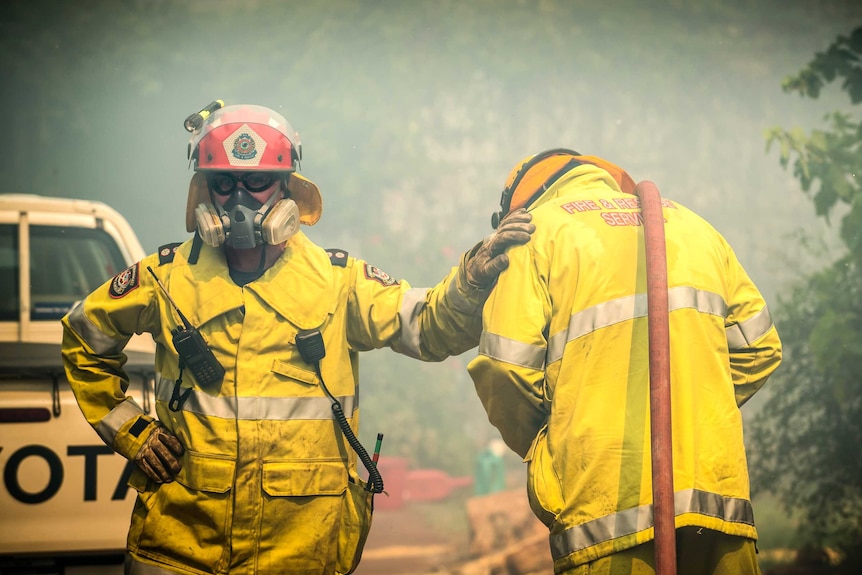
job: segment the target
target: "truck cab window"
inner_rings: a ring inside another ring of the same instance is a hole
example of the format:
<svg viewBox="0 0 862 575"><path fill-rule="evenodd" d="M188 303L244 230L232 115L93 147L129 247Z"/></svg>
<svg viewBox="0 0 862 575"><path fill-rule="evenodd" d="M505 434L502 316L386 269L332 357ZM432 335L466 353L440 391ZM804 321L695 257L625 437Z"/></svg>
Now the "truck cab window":
<svg viewBox="0 0 862 575"><path fill-rule="evenodd" d="M0 228L0 321L17 321L18 317L20 302L18 272L19 268L18 257L17 225L2 224Z"/></svg>
<svg viewBox="0 0 862 575"><path fill-rule="evenodd" d="M60 319L74 304L100 285L127 267L121 252L110 235L99 229L78 228L55 226L30 226L30 260L32 305L31 320Z"/></svg>
<svg viewBox="0 0 862 575"><path fill-rule="evenodd" d="M122 254L113 239L103 230L96 229L30 225L31 320L60 319L74 303L126 267ZM16 321L19 316L20 301L19 284L20 267L17 225L4 224L0 226L0 321Z"/></svg>

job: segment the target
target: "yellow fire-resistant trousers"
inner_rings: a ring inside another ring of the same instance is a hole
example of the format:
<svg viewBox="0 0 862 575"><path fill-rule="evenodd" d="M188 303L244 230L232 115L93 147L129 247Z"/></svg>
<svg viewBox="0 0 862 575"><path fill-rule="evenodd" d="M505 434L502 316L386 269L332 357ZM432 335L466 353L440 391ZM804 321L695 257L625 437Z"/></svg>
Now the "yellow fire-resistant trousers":
<svg viewBox="0 0 862 575"><path fill-rule="evenodd" d="M716 531L695 527L686 527L676 530L677 575L761 575L756 558L755 542L750 539L728 535ZM651 541L563 572L561 575L655 575L655 565L654 542Z"/></svg>

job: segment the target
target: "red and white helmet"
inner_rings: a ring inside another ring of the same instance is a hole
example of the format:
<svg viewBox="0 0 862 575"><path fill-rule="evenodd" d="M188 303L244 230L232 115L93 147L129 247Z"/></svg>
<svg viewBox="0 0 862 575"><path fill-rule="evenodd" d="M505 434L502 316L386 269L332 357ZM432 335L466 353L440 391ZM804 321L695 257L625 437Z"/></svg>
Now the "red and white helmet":
<svg viewBox="0 0 862 575"><path fill-rule="evenodd" d="M322 199L318 188L314 183L297 173L301 157L301 143L298 134L282 115L269 108L257 105L231 105L216 109L210 113L195 127L188 145L188 155L197 173L192 179L187 210L187 230L193 232L195 228L193 210L199 203L209 201L205 177L201 172L214 171L267 171L283 173L287 176L287 187L300 212L300 222L306 225L312 225L318 221L322 212Z"/></svg>
<svg viewBox="0 0 862 575"><path fill-rule="evenodd" d="M240 170L286 172L295 172L301 157L301 145L298 134L282 115L266 107L255 105L235 105L219 108L208 116L201 127L193 132L189 145L189 155L195 170Z"/></svg>

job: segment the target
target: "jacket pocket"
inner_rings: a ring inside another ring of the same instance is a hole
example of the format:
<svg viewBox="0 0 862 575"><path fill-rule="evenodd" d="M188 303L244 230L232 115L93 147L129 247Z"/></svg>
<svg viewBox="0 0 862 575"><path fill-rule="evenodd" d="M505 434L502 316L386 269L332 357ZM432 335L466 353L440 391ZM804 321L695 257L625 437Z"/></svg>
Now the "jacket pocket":
<svg viewBox="0 0 862 575"><path fill-rule="evenodd" d="M187 451L181 469L176 477L176 481L194 490L220 494L227 493L231 488L234 479L235 469L235 461L224 456L208 455Z"/></svg>
<svg viewBox="0 0 862 575"><path fill-rule="evenodd" d="M539 432L526 458L528 465L528 497L530 506L534 513L546 526L551 527L562 510L563 496L560 482L555 472L551 455L547 451L547 424Z"/></svg>
<svg viewBox="0 0 862 575"><path fill-rule="evenodd" d="M348 464L339 458L326 459L301 459L268 460L263 462L262 488L264 493L260 541L261 565L289 564L296 572L349 573L358 561L370 524L370 500L363 497L362 489L357 490L349 478Z"/></svg>
<svg viewBox="0 0 862 575"><path fill-rule="evenodd" d="M336 460L308 460L264 461L263 466L263 489L268 495L276 497L293 496L338 495L344 493L348 480L347 466L341 459Z"/></svg>
<svg viewBox="0 0 862 575"><path fill-rule="evenodd" d="M302 532L307 545L309 538L319 538L321 542L312 544L318 550L330 548L330 555L325 562L328 566L334 560L336 574L345 575L354 571L358 565L370 529L373 509L373 493L366 491L364 482L349 475L347 466L341 459L335 460L275 461L264 462L263 489L271 498L269 505L273 507L266 514L276 514L282 517L275 522L284 521L284 513L291 509L290 513L298 532ZM271 551L276 554L287 553L286 561L291 554L289 542L283 541ZM282 535L290 530L289 526L283 525ZM310 514L306 520L302 518L306 513ZM332 519L321 522L321 517ZM268 539L263 535L262 542Z"/></svg>
<svg viewBox="0 0 862 575"><path fill-rule="evenodd" d="M167 564L180 564L205 572L214 572L224 560L230 521L230 493L234 478L235 462L222 456L207 455L187 450L182 458L182 467L174 482L159 484L150 481L140 498L146 501L145 510L136 505L129 536L129 548L141 555Z"/></svg>
<svg viewBox="0 0 862 575"><path fill-rule="evenodd" d="M351 574L357 568L371 527L373 510L373 493L366 490L364 483L357 479L356 482L350 480L344 499L338 538L338 548L336 568L338 574Z"/></svg>

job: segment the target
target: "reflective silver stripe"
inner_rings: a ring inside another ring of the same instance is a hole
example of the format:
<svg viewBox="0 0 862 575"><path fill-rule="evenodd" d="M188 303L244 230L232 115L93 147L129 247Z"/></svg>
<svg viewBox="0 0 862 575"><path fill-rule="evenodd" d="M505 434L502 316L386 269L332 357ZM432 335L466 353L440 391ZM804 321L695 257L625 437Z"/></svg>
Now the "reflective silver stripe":
<svg viewBox="0 0 862 575"><path fill-rule="evenodd" d="M564 349L567 342L568 333L566 329L552 336L548 340L548 348L547 355L548 363L552 363L561 359L563 355Z"/></svg>
<svg viewBox="0 0 862 575"><path fill-rule="evenodd" d="M773 321L766 305L759 312L745 321L732 325L726 328L728 343L729 350L738 350L747 348L755 341L767 333L773 326Z"/></svg>
<svg viewBox="0 0 862 575"><path fill-rule="evenodd" d="M483 332L480 337L478 354L519 366L540 370L544 369L545 347L527 344L495 334Z"/></svg>
<svg viewBox="0 0 862 575"><path fill-rule="evenodd" d="M105 417L101 419L96 428L97 433L107 445L113 446L114 440L118 431L122 425L132 419L144 414L144 412L138 405L133 398L129 397L110 411Z"/></svg>
<svg viewBox="0 0 862 575"><path fill-rule="evenodd" d="M120 353L127 343L129 338L115 339L102 332L99 328L88 319L84 313L83 306L83 302L79 301L74 306L68 315L70 324L87 345L91 347L96 354L103 355L111 355Z"/></svg>
<svg viewBox="0 0 862 575"><path fill-rule="evenodd" d="M704 290L700 290L692 287L680 286L668 289L668 305L669 311L673 311L685 308L692 308L701 313L713 315L724 318L727 314L727 306L723 298L718 294Z"/></svg>
<svg viewBox="0 0 862 575"><path fill-rule="evenodd" d="M430 290L427 288L412 288L403 294L401 310L399 312L401 320L401 331L399 351L403 354L415 358L421 358L421 343L419 326L417 319L420 313L425 306L426 293Z"/></svg>
<svg viewBox="0 0 862 575"><path fill-rule="evenodd" d="M550 336L548 346L548 364L552 363L561 359L567 343L602 328L633 319L647 316L648 306L646 292L604 302L573 314L566 329ZM727 312L727 305L719 294L685 286L679 286L668 289L668 310L673 311L686 308L692 308L702 313L725 317Z"/></svg>
<svg viewBox="0 0 862 575"><path fill-rule="evenodd" d="M550 536L550 543L553 559L556 560L588 547L647 529L653 525L652 505L648 504L626 510L572 527L562 533ZM676 516L686 513L695 513L717 518L728 522L754 525L751 503L743 499L730 498L699 490L691 489L675 493L674 502Z"/></svg>
<svg viewBox="0 0 862 575"><path fill-rule="evenodd" d="M254 420L329 420L333 418L330 400L326 397L240 397L226 396L218 397L193 389L181 407L182 411L203 415L227 419ZM157 400L166 403L170 402L175 382L157 375L155 393ZM350 416L359 405L355 395L337 397L345 413Z"/></svg>
<svg viewBox="0 0 862 575"><path fill-rule="evenodd" d="M589 334L599 329L638 317L647 316L647 297L644 293L615 299L601 303L576 313L571 316L566 330L556 333L549 338L548 351L548 364L561 360L565 346L569 342Z"/></svg>

